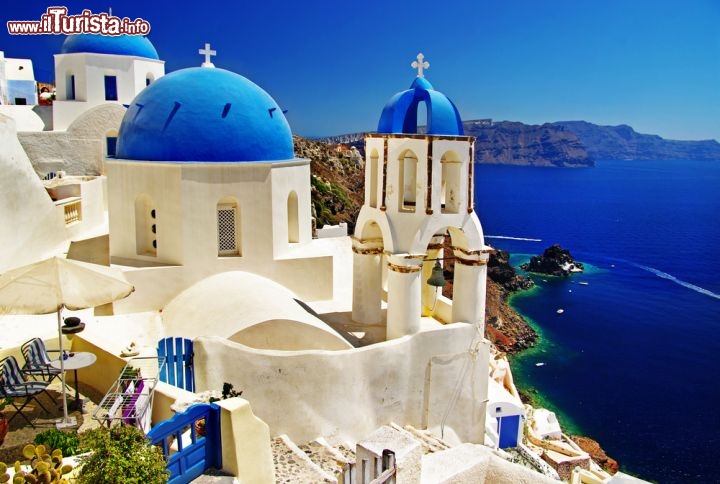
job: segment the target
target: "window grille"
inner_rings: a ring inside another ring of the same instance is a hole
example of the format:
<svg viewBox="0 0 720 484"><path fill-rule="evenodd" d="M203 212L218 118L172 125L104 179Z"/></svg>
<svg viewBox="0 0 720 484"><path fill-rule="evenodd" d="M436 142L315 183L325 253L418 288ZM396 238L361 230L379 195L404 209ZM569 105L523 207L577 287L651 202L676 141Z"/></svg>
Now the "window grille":
<svg viewBox="0 0 720 484"><path fill-rule="evenodd" d="M236 209L232 206L219 206L217 211L218 221L218 246L219 254L222 255L237 254L236 225Z"/></svg>

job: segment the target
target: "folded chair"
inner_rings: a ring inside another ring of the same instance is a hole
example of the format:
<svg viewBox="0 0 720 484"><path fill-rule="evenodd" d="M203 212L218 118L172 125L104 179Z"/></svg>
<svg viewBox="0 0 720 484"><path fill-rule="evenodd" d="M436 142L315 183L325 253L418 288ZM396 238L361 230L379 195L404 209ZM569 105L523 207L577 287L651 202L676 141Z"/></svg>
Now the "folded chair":
<svg viewBox="0 0 720 484"><path fill-rule="evenodd" d="M14 356L9 356L0 361L0 395L8 398L12 406L16 409L16 413L7 421L9 422L19 413L34 429L34 424L23 413L23 409L34 399L47 414L48 411L41 403L36 396L45 391L49 383L44 381L26 381ZM19 406L15 403L15 399L19 399L24 398L24 402Z"/></svg>
<svg viewBox="0 0 720 484"><path fill-rule="evenodd" d="M41 379L49 383L61 373L61 370L55 368L50 365L51 358L49 356L44 343L42 339L38 338L34 338L21 345L21 351L25 360L25 364L22 369L23 373L32 377L36 380ZM53 352L60 354L59 350L49 350Z"/></svg>

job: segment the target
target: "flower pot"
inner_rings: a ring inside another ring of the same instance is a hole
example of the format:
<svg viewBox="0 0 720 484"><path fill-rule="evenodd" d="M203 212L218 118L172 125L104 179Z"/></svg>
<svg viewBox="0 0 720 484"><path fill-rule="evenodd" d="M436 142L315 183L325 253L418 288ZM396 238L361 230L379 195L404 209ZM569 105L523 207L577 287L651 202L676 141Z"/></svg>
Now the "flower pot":
<svg viewBox="0 0 720 484"><path fill-rule="evenodd" d="M197 420L194 424L197 437L202 437L206 436L206 423L204 417L203 419Z"/></svg>
<svg viewBox="0 0 720 484"><path fill-rule="evenodd" d="M7 434L9 429L9 422L7 418L5 417L4 413L0 413L0 445L2 445Z"/></svg>

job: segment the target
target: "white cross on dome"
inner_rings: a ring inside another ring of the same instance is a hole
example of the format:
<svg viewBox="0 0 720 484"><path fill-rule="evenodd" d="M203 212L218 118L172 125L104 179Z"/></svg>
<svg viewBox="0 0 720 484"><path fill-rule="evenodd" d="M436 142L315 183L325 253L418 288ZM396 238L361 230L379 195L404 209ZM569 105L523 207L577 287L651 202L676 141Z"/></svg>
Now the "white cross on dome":
<svg viewBox="0 0 720 484"><path fill-rule="evenodd" d="M417 60L411 63L411 67L412 67L418 70L417 77L424 77L423 70L429 68L430 66L429 62L424 61L424 55L420 52L417 56Z"/></svg>
<svg viewBox="0 0 720 484"><path fill-rule="evenodd" d="M205 56L205 60L200 67L215 67L211 60L211 56L216 56L216 51L211 49L209 43L205 43L205 48L198 51L198 53Z"/></svg>

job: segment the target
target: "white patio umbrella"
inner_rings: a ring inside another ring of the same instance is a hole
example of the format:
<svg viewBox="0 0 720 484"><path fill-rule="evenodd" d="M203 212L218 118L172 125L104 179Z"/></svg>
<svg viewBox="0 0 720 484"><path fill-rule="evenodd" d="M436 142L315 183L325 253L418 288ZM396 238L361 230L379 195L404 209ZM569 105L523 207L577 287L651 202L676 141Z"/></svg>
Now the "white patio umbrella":
<svg viewBox="0 0 720 484"><path fill-rule="evenodd" d="M60 257L53 257L48 259L8 271L0 276L0 314L46 314L57 312L58 333L60 344L61 377L63 388L63 424L69 425L65 387L65 378L62 342L62 309L78 310L103 305L127 297L135 288L126 280L121 270L115 268L65 259Z"/></svg>

